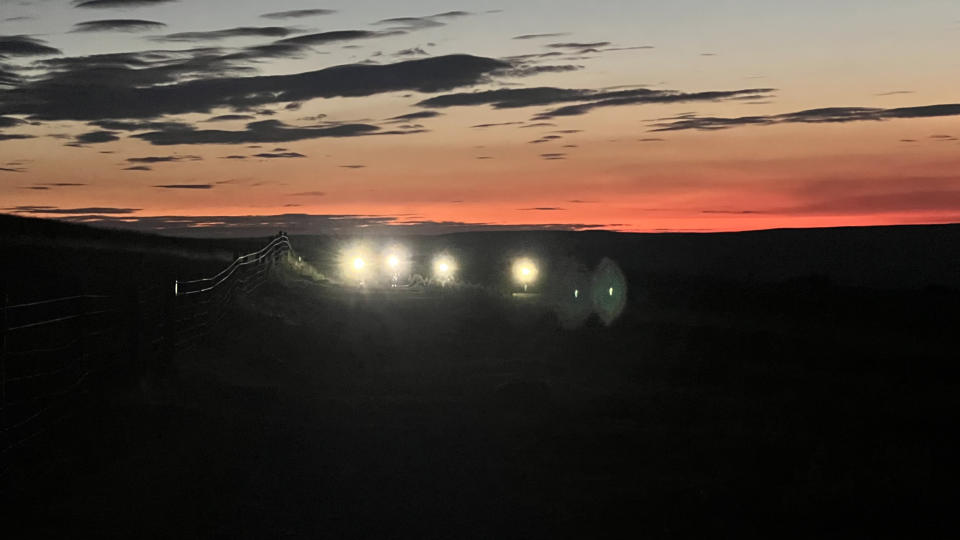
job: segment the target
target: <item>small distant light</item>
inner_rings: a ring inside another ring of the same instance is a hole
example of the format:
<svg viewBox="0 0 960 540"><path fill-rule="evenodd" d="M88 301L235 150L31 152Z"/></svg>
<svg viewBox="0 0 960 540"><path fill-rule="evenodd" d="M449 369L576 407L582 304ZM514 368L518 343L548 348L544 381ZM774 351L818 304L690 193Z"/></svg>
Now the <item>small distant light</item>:
<svg viewBox="0 0 960 540"><path fill-rule="evenodd" d="M574 294L574 298L577 299L579 298L579 290L577 289L575 289Z"/></svg>
<svg viewBox="0 0 960 540"><path fill-rule="evenodd" d="M608 293L611 298L614 294L614 288L610 287Z"/></svg>

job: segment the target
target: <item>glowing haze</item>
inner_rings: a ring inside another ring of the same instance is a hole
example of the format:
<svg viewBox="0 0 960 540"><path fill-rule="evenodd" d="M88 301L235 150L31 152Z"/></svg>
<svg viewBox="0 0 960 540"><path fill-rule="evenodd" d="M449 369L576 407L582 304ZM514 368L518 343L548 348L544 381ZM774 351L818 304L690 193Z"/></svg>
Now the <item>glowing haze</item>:
<svg viewBox="0 0 960 540"><path fill-rule="evenodd" d="M960 221L960 60L960 4L953 1L858 0L791 2L640 1L408 2L260 0L4 0L0 6L0 195L2 212L168 231L212 226L285 228L305 232L400 226L424 232L499 227L695 231Z"/></svg>

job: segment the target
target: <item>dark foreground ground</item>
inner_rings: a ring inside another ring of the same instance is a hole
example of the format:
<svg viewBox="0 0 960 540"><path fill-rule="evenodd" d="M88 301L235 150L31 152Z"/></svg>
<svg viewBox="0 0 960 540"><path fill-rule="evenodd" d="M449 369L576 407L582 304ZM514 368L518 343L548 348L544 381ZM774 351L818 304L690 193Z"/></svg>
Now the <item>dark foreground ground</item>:
<svg viewBox="0 0 960 540"><path fill-rule="evenodd" d="M576 330L561 330L550 312L533 303L478 290L430 292L347 291L284 271L252 296L238 301L215 331L196 348L176 355L174 362L118 387L70 425L70 439L57 460L3 493L4 538L426 538L951 537L955 487L946 474L956 455L958 293L949 287L867 289L815 278L763 283L690 277L629 275L632 291L626 313L609 329L593 320Z"/></svg>

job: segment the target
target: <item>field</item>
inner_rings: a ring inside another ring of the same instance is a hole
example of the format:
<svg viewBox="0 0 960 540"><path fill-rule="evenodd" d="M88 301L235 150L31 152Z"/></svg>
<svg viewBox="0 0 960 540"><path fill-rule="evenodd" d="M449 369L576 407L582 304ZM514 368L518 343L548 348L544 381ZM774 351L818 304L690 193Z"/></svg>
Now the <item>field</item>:
<svg viewBox="0 0 960 540"><path fill-rule="evenodd" d="M15 538L602 538L947 536L954 488L944 472L953 460L957 404L956 329L960 320L959 228L909 227L705 235L618 235L602 233L481 233L407 239L417 254L450 249L463 265L462 281L474 286L401 290L346 287L318 276L333 276L339 239L293 236L292 245L315 272L281 264L263 286L231 303L224 319L193 348L91 386L89 403L37 455L49 456L14 474L3 490L4 528ZM190 241L65 229L58 236L19 221L17 233L5 236L4 283L25 301L47 291L127 289L138 281L207 276L261 241ZM532 252L549 270L576 260L591 269L605 256L619 263L631 287L625 312L608 327L595 317L572 329L560 326L545 294L515 298L506 271L510 255Z"/></svg>

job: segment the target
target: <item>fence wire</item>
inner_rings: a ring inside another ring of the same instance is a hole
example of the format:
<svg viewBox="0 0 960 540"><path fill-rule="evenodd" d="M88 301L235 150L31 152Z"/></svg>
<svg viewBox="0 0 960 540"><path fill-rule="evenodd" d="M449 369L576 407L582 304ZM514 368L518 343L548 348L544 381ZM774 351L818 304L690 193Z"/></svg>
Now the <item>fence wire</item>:
<svg viewBox="0 0 960 540"><path fill-rule="evenodd" d="M173 287L157 282L145 284L134 291L130 299L115 295L85 294L8 305L6 295L0 295L0 481L20 465L27 450L36 448L41 440L74 414L77 408L69 405L83 397L90 379L112 369L138 369L137 357L156 362L169 361L174 353L196 346L226 315L228 306L238 295L251 293L266 281L275 264L292 250L287 234L280 233L258 251L237 257L230 265L211 277L174 282Z"/></svg>

